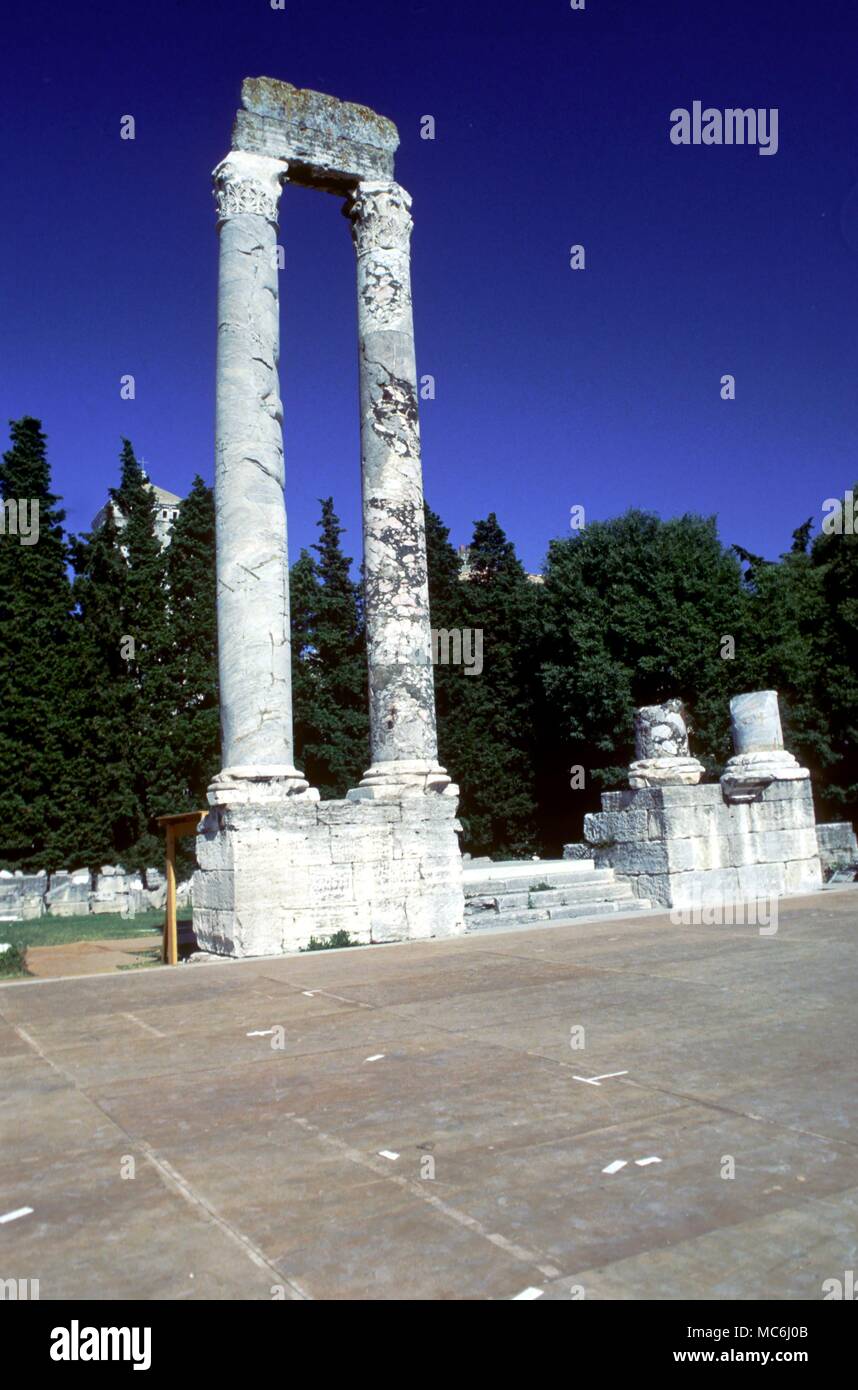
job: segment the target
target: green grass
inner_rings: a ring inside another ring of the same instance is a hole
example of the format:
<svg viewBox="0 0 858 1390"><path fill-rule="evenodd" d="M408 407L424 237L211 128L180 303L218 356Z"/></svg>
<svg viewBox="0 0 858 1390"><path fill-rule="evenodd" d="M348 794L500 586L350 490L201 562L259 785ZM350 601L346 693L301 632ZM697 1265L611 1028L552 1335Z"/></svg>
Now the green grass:
<svg viewBox="0 0 858 1390"><path fill-rule="evenodd" d="M164 910L151 910L132 917L124 917L119 914L85 914L69 917L48 916L24 922L0 922L0 941L9 942L23 950L31 946L66 945L78 942L141 937L150 934L159 935L163 932ZM192 920L188 911L179 914L179 922Z"/></svg>

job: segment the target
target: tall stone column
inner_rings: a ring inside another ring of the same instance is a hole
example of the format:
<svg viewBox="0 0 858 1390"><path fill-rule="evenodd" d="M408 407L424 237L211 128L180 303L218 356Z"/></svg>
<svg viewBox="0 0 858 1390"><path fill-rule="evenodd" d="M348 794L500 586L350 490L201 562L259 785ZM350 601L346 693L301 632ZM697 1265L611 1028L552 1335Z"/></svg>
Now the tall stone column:
<svg viewBox="0 0 858 1390"><path fill-rule="evenodd" d="M343 209L351 222L357 260L364 566L370 707L371 766L350 798L396 795L403 789L444 790L450 780L438 763L426 559L424 514L410 274L411 197L394 180L361 181Z"/></svg>
<svg viewBox="0 0 858 1390"><path fill-rule="evenodd" d="M213 800L221 799L240 784L264 783L279 794L305 791L308 784L293 764L289 595L281 403L278 380L279 320L277 245L277 207L288 164L283 160L233 150L213 171L220 243L218 305L215 479L218 637L223 768L212 787Z"/></svg>

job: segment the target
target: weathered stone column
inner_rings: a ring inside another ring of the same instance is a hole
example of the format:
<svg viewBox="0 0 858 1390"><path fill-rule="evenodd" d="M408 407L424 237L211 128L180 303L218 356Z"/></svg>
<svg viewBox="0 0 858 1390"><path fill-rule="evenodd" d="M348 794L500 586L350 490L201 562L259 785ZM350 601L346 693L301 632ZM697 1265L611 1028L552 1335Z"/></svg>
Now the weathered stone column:
<svg viewBox="0 0 858 1390"><path fill-rule="evenodd" d="M289 597L281 405L278 376L279 334L278 270L276 260L277 206L288 163L283 160L233 150L213 171L220 241L216 409L216 477L218 637L223 767L211 790L217 800L241 784L265 783L279 794L304 791L309 785L293 765Z"/></svg>
<svg viewBox="0 0 858 1390"><path fill-rule="evenodd" d="M393 180L361 181L344 209L351 222L357 258L364 559L370 703L371 766L350 797L387 796L406 788L444 790L450 780L438 765L417 393L410 276L411 197Z"/></svg>
<svg viewBox="0 0 858 1390"><path fill-rule="evenodd" d="M629 786L635 788L664 785L694 785L698 783L705 769L701 763L690 755L687 730L682 701L675 697L659 705L638 708L635 713L635 745L636 759L629 767Z"/></svg>
<svg viewBox="0 0 858 1390"><path fill-rule="evenodd" d="M735 752L727 764L720 780L724 795L731 803L758 799L762 790L772 782L807 780L810 772L799 765L796 758L784 749L777 691L756 691L733 696L730 702L731 730Z"/></svg>

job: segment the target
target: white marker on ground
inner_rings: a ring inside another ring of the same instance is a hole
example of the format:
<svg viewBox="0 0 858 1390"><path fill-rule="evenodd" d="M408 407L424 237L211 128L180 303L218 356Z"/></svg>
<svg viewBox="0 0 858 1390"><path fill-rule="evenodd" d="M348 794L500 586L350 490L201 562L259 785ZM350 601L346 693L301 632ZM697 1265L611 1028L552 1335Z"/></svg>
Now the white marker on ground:
<svg viewBox="0 0 858 1390"><path fill-rule="evenodd" d="M28 1206L13 1210L1 1216L0 1217L0 1224L5 1224L21 1218L29 1214L33 1214L33 1208Z"/></svg>
<svg viewBox="0 0 858 1390"><path fill-rule="evenodd" d="M612 1175L628 1165L625 1160L616 1160L611 1163L602 1169L603 1173Z"/></svg>
<svg viewBox="0 0 858 1390"><path fill-rule="evenodd" d="M268 1030L260 1030L249 1032L245 1036L252 1037L269 1036L274 1034L275 1030L276 1029L272 1028Z"/></svg>
<svg viewBox="0 0 858 1390"><path fill-rule="evenodd" d="M573 1079L594 1085L600 1085L602 1080L629 1074L627 1070L623 1070L612 1073L602 1074L595 1077L586 1078L573 1074Z"/></svg>
<svg viewBox="0 0 858 1390"><path fill-rule="evenodd" d="M400 1155L396 1152L388 1150L382 1150L378 1152L380 1156L392 1161L398 1160Z"/></svg>
<svg viewBox="0 0 858 1390"><path fill-rule="evenodd" d="M663 1161L657 1156L651 1156L641 1159L635 1160L636 1166L645 1166L656 1163L660 1163Z"/></svg>
<svg viewBox="0 0 858 1390"><path fill-rule="evenodd" d="M534 1300L543 1296L543 1290L533 1286L529 1286L518 1294L514 1296L513 1301L526 1300Z"/></svg>
<svg viewBox="0 0 858 1390"><path fill-rule="evenodd" d="M384 1058L385 1054L373 1054L365 1059L366 1062L374 1062L380 1060Z"/></svg>

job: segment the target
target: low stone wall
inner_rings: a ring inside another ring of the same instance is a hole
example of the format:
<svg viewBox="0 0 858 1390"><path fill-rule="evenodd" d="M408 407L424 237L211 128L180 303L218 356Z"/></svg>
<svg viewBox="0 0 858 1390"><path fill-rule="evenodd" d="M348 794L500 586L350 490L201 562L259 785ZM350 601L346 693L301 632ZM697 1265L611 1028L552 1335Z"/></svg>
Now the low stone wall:
<svg viewBox="0 0 858 1390"><path fill-rule="evenodd" d="M804 781L773 781L753 800L739 803L727 802L719 784L652 787L602 794L602 812L585 816L584 831L596 864L609 866L632 883L636 895L669 907L689 907L817 890L823 884L810 782Z"/></svg>
<svg viewBox="0 0 858 1390"><path fill-rule="evenodd" d="M820 858L824 868L833 869L844 867L858 866L858 840L850 822L837 822L839 823L818 824L816 828Z"/></svg>
<svg viewBox="0 0 858 1390"><path fill-rule="evenodd" d="M441 795L420 793L395 800L308 801L297 797L272 803L213 807L196 835L198 869L193 879L194 931L201 949L238 956L279 954L305 947L311 938L346 930L356 943L404 940L456 934L465 931L461 860L456 833L456 799Z"/></svg>
<svg viewBox="0 0 858 1390"><path fill-rule="evenodd" d="M0 920L19 921L36 919L44 915L67 917L88 914L117 914L130 917L142 912L163 908L166 898L166 885L162 873L155 869L147 869L146 876L148 887L144 888L141 874L127 872L120 866L105 865L95 877L86 869L71 872L62 870L49 874L24 875L20 872L0 871Z"/></svg>
<svg viewBox="0 0 858 1390"><path fill-rule="evenodd" d="M44 872L34 875L24 875L20 872L13 873L3 869L0 873L0 920L11 921L29 920L42 916L45 910L45 897L48 886L48 876Z"/></svg>

